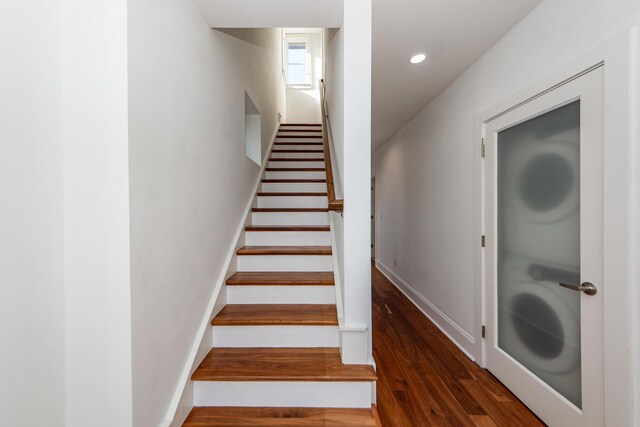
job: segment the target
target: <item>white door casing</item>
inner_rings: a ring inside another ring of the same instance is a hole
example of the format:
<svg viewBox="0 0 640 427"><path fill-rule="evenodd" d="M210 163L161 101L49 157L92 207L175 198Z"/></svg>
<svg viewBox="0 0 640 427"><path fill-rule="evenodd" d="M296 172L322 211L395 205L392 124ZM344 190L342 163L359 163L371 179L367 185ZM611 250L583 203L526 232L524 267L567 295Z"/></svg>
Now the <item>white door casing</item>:
<svg viewBox="0 0 640 427"><path fill-rule="evenodd" d="M602 303L605 290L602 285L603 248L603 71L600 67L587 73L509 110L484 123L483 132L486 154L483 177L484 183L484 227L486 238L484 261L486 336L484 343L485 365L539 416L550 425L574 426L596 426L604 424L603 361L603 320ZM580 409L535 375L498 346L497 320L498 241L497 224L497 173L498 133L533 118L578 100L580 104L580 262L581 282L592 281L598 288L598 294L591 296L580 293L580 320L582 403Z"/></svg>

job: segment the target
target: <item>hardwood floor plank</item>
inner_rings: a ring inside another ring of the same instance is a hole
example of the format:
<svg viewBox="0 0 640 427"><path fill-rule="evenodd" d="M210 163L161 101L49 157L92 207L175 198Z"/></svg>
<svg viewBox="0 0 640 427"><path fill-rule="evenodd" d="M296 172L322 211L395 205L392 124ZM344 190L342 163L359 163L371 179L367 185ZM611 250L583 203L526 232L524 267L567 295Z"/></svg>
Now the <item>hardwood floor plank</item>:
<svg viewBox="0 0 640 427"><path fill-rule="evenodd" d="M302 427L376 427L376 421L370 409L298 408L221 407L194 407L183 425L185 427L251 427L257 426Z"/></svg>
<svg viewBox="0 0 640 427"><path fill-rule="evenodd" d="M379 415L384 426L439 426L443 425L493 427L540 426L544 425L537 417L495 378L472 361L459 349L404 295L373 266L372 275L372 286L373 348L378 372L377 401Z"/></svg>
<svg viewBox="0 0 640 427"><path fill-rule="evenodd" d="M490 417L486 415L472 415L471 418L474 423L475 427L497 427L496 425Z"/></svg>

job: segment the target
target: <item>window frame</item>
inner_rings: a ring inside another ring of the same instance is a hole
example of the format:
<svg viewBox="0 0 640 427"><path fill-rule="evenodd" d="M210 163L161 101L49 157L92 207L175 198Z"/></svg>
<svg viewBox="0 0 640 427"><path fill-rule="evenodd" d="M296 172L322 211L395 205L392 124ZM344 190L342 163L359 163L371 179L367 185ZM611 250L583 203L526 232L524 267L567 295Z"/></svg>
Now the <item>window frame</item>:
<svg viewBox="0 0 640 427"><path fill-rule="evenodd" d="M313 86L313 77L312 38L310 33L285 33L283 41L283 71L285 78L286 87L294 89L311 89ZM296 83L289 83L289 46L292 43L305 43L306 47L306 62L307 82L302 84Z"/></svg>

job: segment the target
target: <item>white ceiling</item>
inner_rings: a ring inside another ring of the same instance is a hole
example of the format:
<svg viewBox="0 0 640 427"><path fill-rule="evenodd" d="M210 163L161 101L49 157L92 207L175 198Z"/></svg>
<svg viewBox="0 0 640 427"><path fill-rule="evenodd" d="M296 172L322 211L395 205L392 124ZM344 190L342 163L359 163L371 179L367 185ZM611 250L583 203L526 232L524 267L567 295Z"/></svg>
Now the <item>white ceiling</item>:
<svg viewBox="0 0 640 427"><path fill-rule="evenodd" d="M196 0L212 28L249 28L272 27L340 27L342 22L342 0Z"/></svg>
<svg viewBox="0 0 640 427"><path fill-rule="evenodd" d="M373 0L372 147L374 152L434 98L447 87L477 59L537 5L540 0ZM415 65L409 64L409 58L417 52L428 52L429 58L421 64Z"/></svg>

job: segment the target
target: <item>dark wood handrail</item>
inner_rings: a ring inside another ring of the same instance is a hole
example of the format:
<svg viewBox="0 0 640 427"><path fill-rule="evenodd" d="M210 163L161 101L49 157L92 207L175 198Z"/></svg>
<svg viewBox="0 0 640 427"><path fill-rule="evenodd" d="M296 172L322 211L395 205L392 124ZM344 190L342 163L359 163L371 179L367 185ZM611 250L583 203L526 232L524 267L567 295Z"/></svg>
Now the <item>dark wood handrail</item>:
<svg viewBox="0 0 640 427"><path fill-rule="evenodd" d="M344 207L344 200L336 198L335 190L332 167L330 147L328 136L328 122L327 124L328 115L326 110L325 95L326 87L322 78L320 81L320 96L322 120L322 137L324 149L324 155L326 174L327 191L329 203L328 207L330 211L342 212Z"/></svg>

